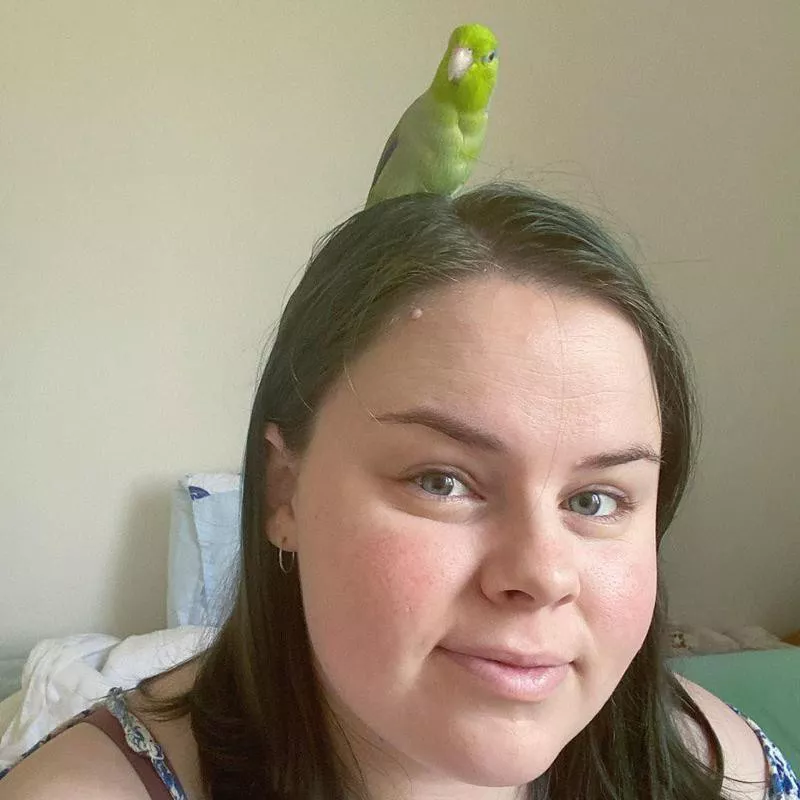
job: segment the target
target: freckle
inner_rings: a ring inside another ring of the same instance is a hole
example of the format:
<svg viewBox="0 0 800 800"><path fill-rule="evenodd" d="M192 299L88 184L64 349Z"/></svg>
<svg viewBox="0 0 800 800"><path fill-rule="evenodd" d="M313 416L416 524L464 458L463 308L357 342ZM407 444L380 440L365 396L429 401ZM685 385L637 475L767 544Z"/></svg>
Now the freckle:
<svg viewBox="0 0 800 800"><path fill-rule="evenodd" d="M416 320L420 319L423 314L422 308L414 308L409 315L411 319Z"/></svg>

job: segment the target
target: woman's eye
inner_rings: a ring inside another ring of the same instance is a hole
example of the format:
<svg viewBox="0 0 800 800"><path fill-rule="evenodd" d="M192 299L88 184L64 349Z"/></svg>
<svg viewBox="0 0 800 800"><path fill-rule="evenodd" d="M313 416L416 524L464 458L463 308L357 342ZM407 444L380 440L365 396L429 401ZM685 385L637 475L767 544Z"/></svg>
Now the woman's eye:
<svg viewBox="0 0 800 800"><path fill-rule="evenodd" d="M429 494L440 497L451 497L468 495L470 491L463 482L451 474L442 472L429 472L419 476L414 480L422 490Z"/></svg>
<svg viewBox="0 0 800 800"><path fill-rule="evenodd" d="M612 516L617 512L619 504L618 500L607 493L594 491L587 491L576 494L570 497L567 504L570 510L583 516L598 517L605 517Z"/></svg>

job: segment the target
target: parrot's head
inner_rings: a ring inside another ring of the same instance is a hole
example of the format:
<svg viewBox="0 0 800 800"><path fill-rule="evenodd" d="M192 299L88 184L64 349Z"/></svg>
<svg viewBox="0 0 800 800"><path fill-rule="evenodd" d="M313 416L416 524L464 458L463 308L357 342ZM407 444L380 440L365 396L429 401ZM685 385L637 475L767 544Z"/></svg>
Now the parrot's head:
<svg viewBox="0 0 800 800"><path fill-rule="evenodd" d="M440 89L445 90L452 96L457 97L459 104L467 108L483 108L487 105L496 81L498 66L497 40L491 30L480 24L470 24L457 27L451 35L448 46L437 73L437 80Z"/></svg>

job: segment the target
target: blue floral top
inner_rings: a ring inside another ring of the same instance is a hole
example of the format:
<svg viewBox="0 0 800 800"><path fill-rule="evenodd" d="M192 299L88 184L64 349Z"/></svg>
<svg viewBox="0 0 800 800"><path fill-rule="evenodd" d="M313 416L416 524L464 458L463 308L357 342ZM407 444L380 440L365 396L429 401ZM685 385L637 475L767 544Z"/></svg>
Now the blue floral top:
<svg viewBox="0 0 800 800"><path fill-rule="evenodd" d="M179 780L170 767L164 751L143 723L130 712L125 702L123 690L115 689L99 704L105 706L119 722L125 734L126 743L132 751L148 758L157 774L173 800L189 800ZM792 769L781 752L769 739L755 722L734 708L756 734L761 742L769 769L769 784L765 800L800 800L800 783ZM55 730L25 754L23 759L60 733L79 722L95 710L96 706L83 712ZM10 771L13 766L0 770L0 780Z"/></svg>

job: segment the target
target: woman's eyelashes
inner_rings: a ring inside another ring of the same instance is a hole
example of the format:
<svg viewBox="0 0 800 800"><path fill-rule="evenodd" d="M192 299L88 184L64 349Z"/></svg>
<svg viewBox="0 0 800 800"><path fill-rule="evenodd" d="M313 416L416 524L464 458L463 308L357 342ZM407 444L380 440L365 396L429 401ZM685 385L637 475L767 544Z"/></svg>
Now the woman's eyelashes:
<svg viewBox="0 0 800 800"><path fill-rule="evenodd" d="M589 488L570 494L561 507L574 514L593 521L607 523L619 520L635 509L635 502L623 492L606 488ZM460 473L450 469L431 468L416 473L409 480L424 498L439 501L451 501L466 498L481 499L477 492L472 488L471 481Z"/></svg>
<svg viewBox="0 0 800 800"><path fill-rule="evenodd" d="M448 499L460 497L468 497L474 495L466 480L452 471L432 469L417 474L411 480L424 494L437 499Z"/></svg>
<svg viewBox="0 0 800 800"><path fill-rule="evenodd" d="M602 522L612 522L620 519L632 511L635 506L634 502L624 494L604 489L586 489L570 495L565 502L565 507L571 512L590 519Z"/></svg>

